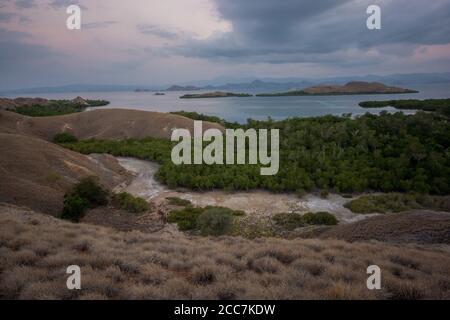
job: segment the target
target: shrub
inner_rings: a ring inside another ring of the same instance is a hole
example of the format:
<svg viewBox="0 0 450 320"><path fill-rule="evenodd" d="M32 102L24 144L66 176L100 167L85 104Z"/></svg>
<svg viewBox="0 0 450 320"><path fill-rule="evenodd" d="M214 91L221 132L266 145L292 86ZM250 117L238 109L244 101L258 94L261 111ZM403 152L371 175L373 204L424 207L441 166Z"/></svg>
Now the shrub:
<svg viewBox="0 0 450 320"><path fill-rule="evenodd" d="M102 186L98 183L98 178L92 176L81 179L79 183L74 186L72 193L73 193L87 200L91 207L100 206L108 204L108 196L109 192Z"/></svg>
<svg viewBox="0 0 450 320"><path fill-rule="evenodd" d="M61 218L77 222L84 216L86 209L108 204L108 191L99 184L96 177L88 177L82 179L68 192L64 196L64 204L63 211L61 215Z"/></svg>
<svg viewBox="0 0 450 320"><path fill-rule="evenodd" d="M167 197L166 200L168 200L168 204L170 205L181 206L186 206L191 205L191 202L188 200L177 197Z"/></svg>
<svg viewBox="0 0 450 320"><path fill-rule="evenodd" d="M440 196L433 196L418 194L411 194L389 193L391 194L375 195L370 195L362 196L346 203L344 206L353 212L362 214L375 213L384 213L405 211L415 209L424 209L437 210L450 211L450 208L448 204L448 197Z"/></svg>
<svg viewBox="0 0 450 320"><path fill-rule="evenodd" d="M226 207L216 206L207 206L203 209L207 210L210 209L217 209L222 211L223 212L228 213L234 216L243 216L245 215L245 211L241 210L234 210Z"/></svg>
<svg viewBox="0 0 450 320"><path fill-rule="evenodd" d="M89 206L89 202L85 199L76 194L66 194L64 198L64 204L63 211L61 217L63 219L70 220L74 222L78 222L84 215L86 210Z"/></svg>
<svg viewBox="0 0 450 320"><path fill-rule="evenodd" d="M71 134L67 132L62 132L64 133L59 133L54 136L53 141L53 142L58 143L75 143L79 140L76 137Z"/></svg>
<svg viewBox="0 0 450 320"><path fill-rule="evenodd" d="M304 225L304 221L301 215L294 213L279 213L274 216L273 219L277 225L284 228L285 229L289 230L293 230Z"/></svg>
<svg viewBox="0 0 450 320"><path fill-rule="evenodd" d="M305 214L302 217L305 223L315 225L337 225L338 221L335 216L327 212L319 212L315 213L309 212Z"/></svg>
<svg viewBox="0 0 450 320"><path fill-rule="evenodd" d="M202 235L214 235L216 236L226 234L231 228L233 220L233 215L227 210L220 208L211 208L205 210L197 219L197 225Z"/></svg>
<svg viewBox="0 0 450 320"><path fill-rule="evenodd" d="M186 208L182 210L178 210L170 212L166 220L170 223L176 223L179 229L183 231L193 230L197 228L197 219L204 210L203 208L186 207Z"/></svg>
<svg viewBox="0 0 450 320"><path fill-rule="evenodd" d="M134 196L126 192L121 192L121 193L113 195L112 200L113 204L119 208L123 210L124 210L135 213L139 213L147 211L151 208L150 207L149 203L142 198L138 197L134 197Z"/></svg>

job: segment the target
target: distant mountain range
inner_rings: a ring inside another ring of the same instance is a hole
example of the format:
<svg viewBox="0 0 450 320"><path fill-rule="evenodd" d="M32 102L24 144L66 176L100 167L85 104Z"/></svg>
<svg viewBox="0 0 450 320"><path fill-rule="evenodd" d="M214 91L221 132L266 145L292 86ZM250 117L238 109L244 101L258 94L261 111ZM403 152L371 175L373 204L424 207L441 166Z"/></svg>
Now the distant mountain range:
<svg viewBox="0 0 450 320"><path fill-rule="evenodd" d="M262 92L268 93L273 92L293 90L299 90L316 85L341 85L353 81L378 82L388 85L395 86L403 86L418 85L440 83L450 83L450 72L446 73L427 73L405 74L394 74L382 76L376 75L354 76L349 76L322 78L264 78L258 79L246 78L241 81L238 79L232 79L236 82L226 82L226 78L220 78L207 81L200 81L189 83L179 84L168 86L144 86L122 85L86 85L80 84L50 87L42 87L11 90L2 93L9 94L32 93L54 93L77 92L126 92L138 90L143 91L192 91L205 90L212 91L223 90L231 92L243 91L255 93Z"/></svg>

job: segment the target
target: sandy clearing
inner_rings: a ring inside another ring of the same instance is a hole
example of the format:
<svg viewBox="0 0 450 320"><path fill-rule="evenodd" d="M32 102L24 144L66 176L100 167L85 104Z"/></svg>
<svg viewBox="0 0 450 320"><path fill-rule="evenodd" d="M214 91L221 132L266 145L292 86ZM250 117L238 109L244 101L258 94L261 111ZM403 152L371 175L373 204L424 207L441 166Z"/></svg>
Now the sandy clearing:
<svg viewBox="0 0 450 320"><path fill-rule="evenodd" d="M134 195L139 196L152 201L157 205L161 204L166 197L174 196L189 200L195 205L200 206L205 206L209 205L222 206L237 210L242 210L251 215L262 217L267 217L279 213L290 212L303 213L310 212L327 211L333 214L342 222L355 222L375 215L362 215L354 214L343 206L348 200L337 194L330 194L327 199L323 199L316 195L312 194L308 194L300 198L294 194L288 193L273 193L265 191L231 192L218 191L200 192L186 191L186 192L171 190L166 187L155 180L154 176L158 168L158 164L150 161L139 160L132 158L117 158L120 165L131 172L135 175L130 184L118 186L115 191L126 191Z"/></svg>

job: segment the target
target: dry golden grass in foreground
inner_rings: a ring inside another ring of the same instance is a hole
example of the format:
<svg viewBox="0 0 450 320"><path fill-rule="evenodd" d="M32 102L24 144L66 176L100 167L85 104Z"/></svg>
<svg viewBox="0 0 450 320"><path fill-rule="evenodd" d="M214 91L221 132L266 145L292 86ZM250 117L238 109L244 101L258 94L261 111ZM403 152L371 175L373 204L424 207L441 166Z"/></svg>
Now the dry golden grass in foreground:
<svg viewBox="0 0 450 320"><path fill-rule="evenodd" d="M175 232L171 234L162 232L151 234L136 232L120 232L104 227L64 222L49 216L34 213L26 209L0 204L0 298L7 299L257 299L424 299L430 298L450 299L450 251L448 246L430 247L406 245L391 245L378 242L351 243L331 240L299 240L265 239L250 240L230 237L211 238L189 237ZM375 263L382 268L382 290L369 291L366 287L366 267ZM81 282L82 290L69 291L66 287L66 267L73 264L80 265L82 274Z"/></svg>

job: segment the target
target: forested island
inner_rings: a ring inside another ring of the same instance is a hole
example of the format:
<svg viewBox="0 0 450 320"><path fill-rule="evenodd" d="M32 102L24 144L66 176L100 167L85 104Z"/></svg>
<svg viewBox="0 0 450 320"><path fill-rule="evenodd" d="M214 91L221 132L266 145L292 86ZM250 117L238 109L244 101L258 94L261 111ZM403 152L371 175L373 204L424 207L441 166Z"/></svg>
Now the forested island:
<svg viewBox="0 0 450 320"><path fill-rule="evenodd" d="M364 108L381 108L390 106L400 110L419 110L433 112L437 112L445 115L450 116L450 99L430 99L422 100L411 99L407 100L395 100L373 101L364 101L359 103L360 106Z"/></svg>
<svg viewBox="0 0 450 320"><path fill-rule="evenodd" d="M109 101L103 100L95 100L85 99L78 97L71 100L49 100L41 98L20 98L12 99L2 98L0 102L0 109L3 108L9 111L12 111L21 114L34 117L53 116L75 113L84 111L89 107L97 107L109 105Z"/></svg>
<svg viewBox="0 0 450 320"><path fill-rule="evenodd" d="M221 92L217 91L218 92L213 92L197 94L186 94L180 97L182 99L205 98L215 98L234 97L250 97L253 95L244 93Z"/></svg>
<svg viewBox="0 0 450 320"><path fill-rule="evenodd" d="M344 95L367 94L394 94L413 93L417 93L418 91L396 87L392 87L376 82L371 82L353 81L341 86L342 85L322 85L309 87L301 90L294 90L276 93L264 93L258 94L255 96L264 97L289 96L298 96L321 95Z"/></svg>

